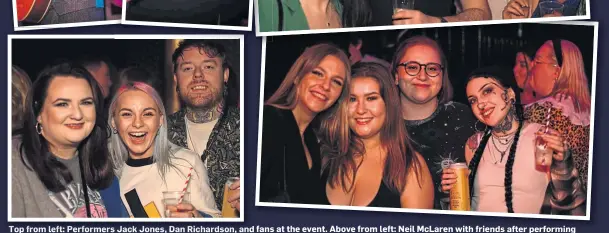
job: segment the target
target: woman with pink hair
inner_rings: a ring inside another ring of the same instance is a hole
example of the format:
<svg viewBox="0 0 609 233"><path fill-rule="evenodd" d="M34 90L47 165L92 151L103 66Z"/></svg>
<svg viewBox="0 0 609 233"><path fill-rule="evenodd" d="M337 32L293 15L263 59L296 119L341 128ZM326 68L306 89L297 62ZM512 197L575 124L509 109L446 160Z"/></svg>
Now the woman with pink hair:
<svg viewBox="0 0 609 233"><path fill-rule="evenodd" d="M572 151L576 168L577 168L585 189L587 185L588 163L591 110L591 98L588 83L588 79L585 73L582 55L578 47L570 41L557 39L547 41L538 49L532 62L529 80L530 86L539 98L536 102L526 105L524 115L530 122L546 125L556 130L565 137Z"/></svg>

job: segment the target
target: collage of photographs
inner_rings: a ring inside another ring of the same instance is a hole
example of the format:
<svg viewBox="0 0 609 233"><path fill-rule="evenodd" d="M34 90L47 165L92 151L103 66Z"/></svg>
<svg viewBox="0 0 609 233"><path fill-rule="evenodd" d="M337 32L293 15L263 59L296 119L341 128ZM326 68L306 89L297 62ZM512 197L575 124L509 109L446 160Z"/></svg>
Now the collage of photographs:
<svg viewBox="0 0 609 233"><path fill-rule="evenodd" d="M13 33L8 35L9 114L8 161L8 220L18 222L41 221L136 221L227 222L244 222L247 211L270 207L513 217L576 220L590 220L592 165L598 38L598 22L590 21L591 0L109 0L12 0ZM109 24L222 30L222 34L57 35L52 30L71 27L95 27ZM260 65L249 62L248 46L261 46ZM260 87L245 89L246 80L256 76L260 66ZM245 137L244 120L256 131L256 137ZM261 38L262 45L246 44L246 36ZM245 141L257 147L245 149ZM257 162L246 167L245 160Z"/></svg>

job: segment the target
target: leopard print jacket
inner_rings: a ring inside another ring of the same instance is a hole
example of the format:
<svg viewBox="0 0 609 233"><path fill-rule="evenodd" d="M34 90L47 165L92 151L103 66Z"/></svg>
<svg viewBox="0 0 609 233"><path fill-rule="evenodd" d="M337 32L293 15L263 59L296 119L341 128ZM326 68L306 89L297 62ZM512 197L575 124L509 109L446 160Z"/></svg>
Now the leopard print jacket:
<svg viewBox="0 0 609 233"><path fill-rule="evenodd" d="M546 125L546 114L550 108L550 116L549 127L558 131L566 140L572 153L575 168L577 169L582 182L583 188L587 190L587 184L589 149L590 125L579 125L572 123L570 119L564 114L562 109L554 107L550 102L541 103L537 102L527 106L524 112L524 118L531 122Z"/></svg>

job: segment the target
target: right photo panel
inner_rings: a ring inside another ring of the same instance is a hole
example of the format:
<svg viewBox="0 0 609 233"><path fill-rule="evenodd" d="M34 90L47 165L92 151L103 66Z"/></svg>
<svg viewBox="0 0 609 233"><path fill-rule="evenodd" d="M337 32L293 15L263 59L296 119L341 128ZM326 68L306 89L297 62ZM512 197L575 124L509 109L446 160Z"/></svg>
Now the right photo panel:
<svg viewBox="0 0 609 233"><path fill-rule="evenodd" d="M262 55L262 85L260 98L256 206L432 213L589 220L594 109L597 36L597 22L576 22L571 23L525 23L334 33L291 36L269 36L264 39Z"/></svg>

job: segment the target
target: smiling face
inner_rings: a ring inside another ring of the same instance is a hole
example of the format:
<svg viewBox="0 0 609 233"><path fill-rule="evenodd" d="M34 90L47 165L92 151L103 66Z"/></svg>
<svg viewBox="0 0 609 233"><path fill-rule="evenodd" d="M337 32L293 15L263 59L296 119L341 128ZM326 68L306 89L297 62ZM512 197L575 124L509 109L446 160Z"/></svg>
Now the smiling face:
<svg viewBox="0 0 609 233"><path fill-rule="evenodd" d="M56 76L50 83L47 90L47 95L45 99L40 113L37 118L38 123L42 126L42 135L52 146L59 147L75 147L87 137L92 131L94 127L96 119L96 114L95 103L90 85L85 79L68 76Z"/></svg>
<svg viewBox="0 0 609 233"><path fill-rule="evenodd" d="M513 89L504 89L501 84L492 78L479 77L475 77L468 82L466 89L467 96L473 112L477 119L486 125L494 127L500 123L507 115L511 107L511 101L515 99L515 95Z"/></svg>
<svg viewBox="0 0 609 233"><path fill-rule="evenodd" d="M542 96L546 96L550 95L553 90L556 79L559 77L561 69L558 65L555 55L552 43L547 41L544 45L539 48L532 63L531 72L531 82L530 80L531 87L536 93Z"/></svg>
<svg viewBox="0 0 609 233"><path fill-rule="evenodd" d="M429 68L421 66L419 72L414 76L407 73L405 69L415 69L411 66L398 66L395 78L402 95L408 100L417 104L423 104L428 102L437 97L442 87L443 70L440 70L438 75L434 77L429 76L425 70ZM423 44L411 46L405 51L403 56L399 61L400 64L411 62L416 62L423 65L431 63L440 64L442 65L441 56L433 47Z"/></svg>
<svg viewBox="0 0 609 233"><path fill-rule="evenodd" d="M116 107L114 110L114 119L112 127L117 129L118 133L129 152L129 156L134 159L139 159L148 158L152 156L154 141L157 133L163 120L163 117L156 103L149 95L142 91L138 90L128 90L121 94L116 101Z"/></svg>
<svg viewBox="0 0 609 233"><path fill-rule="evenodd" d="M525 82L528 75L528 67L530 67L530 60L527 55L521 52L519 52L516 57L515 64L513 68L514 75L517 82L517 84L520 88L524 88L525 86Z"/></svg>
<svg viewBox="0 0 609 233"><path fill-rule="evenodd" d="M344 80L346 77L346 66L339 58L329 55L322 60L318 66L308 73L303 76L298 86L298 101L297 105L311 113L316 114L321 112L327 109L334 104L339 97L343 89Z"/></svg>
<svg viewBox="0 0 609 233"><path fill-rule="evenodd" d="M353 79L351 85L351 92L348 105L349 119L349 128L359 137L365 139L377 136L385 122L386 116L386 106L383 98L381 94L380 86L376 79L369 77L359 77Z"/></svg>
<svg viewBox="0 0 609 233"><path fill-rule="evenodd" d="M228 81L229 73L228 68L224 68L222 59L218 57L209 57L204 50L194 47L185 49L182 55L177 60L178 65L175 73L174 78L178 86L180 99L188 106L192 108L207 109L212 108L222 100L223 84Z"/></svg>

